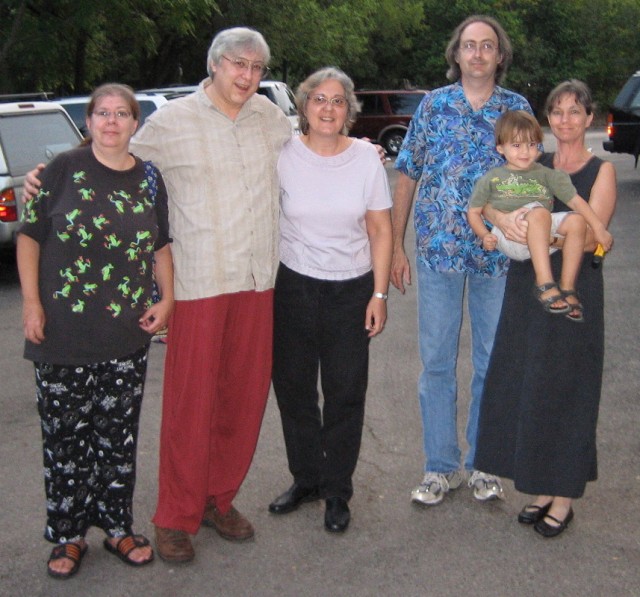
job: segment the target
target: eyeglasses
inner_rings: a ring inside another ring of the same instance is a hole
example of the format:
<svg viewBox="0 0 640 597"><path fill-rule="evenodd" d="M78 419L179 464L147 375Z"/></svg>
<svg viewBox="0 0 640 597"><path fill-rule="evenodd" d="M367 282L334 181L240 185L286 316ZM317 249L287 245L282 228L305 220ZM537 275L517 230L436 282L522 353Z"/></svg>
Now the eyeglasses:
<svg viewBox="0 0 640 597"><path fill-rule="evenodd" d="M125 111L107 112L109 111L94 111L93 115L101 119L107 120L111 118L111 116L115 116L116 120L125 120L131 117L131 112Z"/></svg>
<svg viewBox="0 0 640 597"><path fill-rule="evenodd" d="M236 58L232 59L222 55L223 58L231 63L236 69L244 71L249 70L252 75L259 75L263 79L271 70L264 63L251 61L243 58Z"/></svg>
<svg viewBox="0 0 640 597"><path fill-rule="evenodd" d="M477 44L472 41L467 41L460 45L461 49L466 53L475 53L479 49L483 53L489 54L493 53L497 50L497 46L492 42L488 41Z"/></svg>
<svg viewBox="0 0 640 597"><path fill-rule="evenodd" d="M323 95L316 95L308 97L308 101L309 101L316 106L320 107L329 105L333 105L337 108L342 108L347 106L348 102L346 98L341 96L337 96L332 98L328 98Z"/></svg>

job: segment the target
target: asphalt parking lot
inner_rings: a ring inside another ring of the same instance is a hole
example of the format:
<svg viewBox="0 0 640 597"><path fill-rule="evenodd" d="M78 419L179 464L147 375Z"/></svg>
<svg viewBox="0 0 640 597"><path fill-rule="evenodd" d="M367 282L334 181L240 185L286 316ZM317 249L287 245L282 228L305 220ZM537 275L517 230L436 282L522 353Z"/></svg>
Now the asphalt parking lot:
<svg viewBox="0 0 640 597"><path fill-rule="evenodd" d="M640 418L639 283L640 175L629 156L611 156L602 152L602 133L589 134L595 152L613 159L619 173L619 205L612 227L617 244L605 260L606 298L606 359L599 429L599 476L575 507L576 519L560 538L546 541L514 519L528 499L506 482L506 501L479 504L467 487L450 493L442 504L426 510L410 505L409 491L422 477L421 427L416 392L419 365L416 334L415 285L403 296L392 290L389 301L390 319L384 334L372 343L369 391L362 451L355 477L351 527L342 537L324 532L322 503L307 504L288 516L270 516L266 505L290 484L275 398L270 397L254 462L235 504L253 522L257 531L254 541L244 544L229 543L204 527L195 538L196 560L180 567L159 560L142 569L127 568L102 548L102 535L94 528L87 537L90 547L79 574L69 581L57 581L46 576L45 565L51 546L43 540L44 500L40 438L31 364L23 360L19 288L11 255L4 254L0 266L0 410L0 477L1 481L0 596L176 596L283 597L448 596L474 594L485 596L640 596ZM155 508L162 370L165 346L153 343L142 417L135 506L136 530L153 537L151 517ZM470 374L468 329L464 324L459 361L460 437L464 431Z"/></svg>

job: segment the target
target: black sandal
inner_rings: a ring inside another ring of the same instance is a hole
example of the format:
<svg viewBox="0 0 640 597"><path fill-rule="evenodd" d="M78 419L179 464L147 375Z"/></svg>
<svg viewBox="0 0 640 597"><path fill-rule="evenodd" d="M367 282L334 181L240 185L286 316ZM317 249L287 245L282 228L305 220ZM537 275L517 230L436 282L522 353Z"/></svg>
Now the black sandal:
<svg viewBox="0 0 640 597"><path fill-rule="evenodd" d="M115 546L106 537L103 543L104 548L109 552L113 554L126 564L137 567L151 563L154 559L154 555L153 551L148 559L140 561L133 560L129 557L132 551L138 548L149 546L150 544L149 540L142 535L126 535L119 539Z"/></svg>
<svg viewBox="0 0 640 597"><path fill-rule="evenodd" d="M569 311L566 313L565 317L570 320L577 323L584 322L584 318L583 314L584 308L581 302L578 293L574 290L566 290L560 289L561 292L565 300L570 307ZM565 299L569 297L574 297L579 301L575 304L571 303Z"/></svg>
<svg viewBox="0 0 640 597"><path fill-rule="evenodd" d="M571 307L565 298L565 296L560 290L555 282L550 282L539 286L534 286L534 296L542 305L545 311L552 314L565 314L571 311ZM541 298L544 293L555 288L558 292L547 298ZM553 307L552 305L558 301L563 301L566 305L563 307Z"/></svg>
<svg viewBox="0 0 640 597"><path fill-rule="evenodd" d="M69 543L59 544L54 547L47 562L47 571L50 577L61 579L67 579L75 575L80 568L82 560L88 549L88 545L81 546L76 543ZM52 562L61 559L69 559L74 564L68 571L64 572L51 569L49 565Z"/></svg>

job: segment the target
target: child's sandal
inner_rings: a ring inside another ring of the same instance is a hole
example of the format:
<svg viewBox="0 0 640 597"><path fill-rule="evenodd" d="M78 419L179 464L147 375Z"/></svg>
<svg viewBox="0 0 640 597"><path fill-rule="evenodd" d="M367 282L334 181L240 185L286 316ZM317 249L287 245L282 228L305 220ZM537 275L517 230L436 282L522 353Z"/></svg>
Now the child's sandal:
<svg viewBox="0 0 640 597"><path fill-rule="evenodd" d="M584 308L581 302L578 293L574 290L561 290L562 294L565 300L570 308L565 317L570 320L577 323L584 322L584 318L583 314ZM574 304L566 300L568 297L572 297L576 298L578 302Z"/></svg>
<svg viewBox="0 0 640 597"><path fill-rule="evenodd" d="M539 286L534 286L534 296L543 306L544 310L552 314L565 314L571 312L571 305L565 300L565 294L558 289L558 285L554 282L550 282ZM558 292L547 298L542 298L542 295L546 292L555 288ZM563 307L553 307L553 304L559 301L566 303Z"/></svg>

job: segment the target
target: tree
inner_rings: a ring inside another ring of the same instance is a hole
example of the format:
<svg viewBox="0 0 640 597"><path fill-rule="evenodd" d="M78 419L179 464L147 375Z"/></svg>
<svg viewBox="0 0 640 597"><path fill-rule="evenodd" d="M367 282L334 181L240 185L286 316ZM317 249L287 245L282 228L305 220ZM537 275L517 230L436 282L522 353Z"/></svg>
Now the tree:
<svg viewBox="0 0 640 597"><path fill-rule="evenodd" d="M114 0L4 0L0 5L0 92L54 91L60 93L84 93L106 80L122 81L139 88L179 82L195 83L205 75L205 56L212 37L223 28L242 25L261 30L271 47L274 77L288 81L293 86L320 66L335 65L346 71L359 87L378 88L411 85L426 89L447 84L444 51L452 31L467 15L486 14L496 17L510 35L514 48L514 61L505 84L526 96L535 108L540 107L551 87L566 78L575 77L585 80L604 109L630 74L640 67L635 63L640 52L640 3L636 0L452 0L222 0Z"/></svg>
<svg viewBox="0 0 640 597"><path fill-rule="evenodd" d="M3 8L0 33L5 34L5 25L12 33L4 51L4 68L0 75L0 89L7 91L36 90L83 93L105 80L122 80L134 85L147 80L150 68L158 70L159 63L153 61L169 48L175 47L176 40L185 40L194 35L197 25L202 19L209 20L217 6L214 0L139 0L133 3L128 0L111 0L108 4L91 0L9 0L7 6Z"/></svg>

